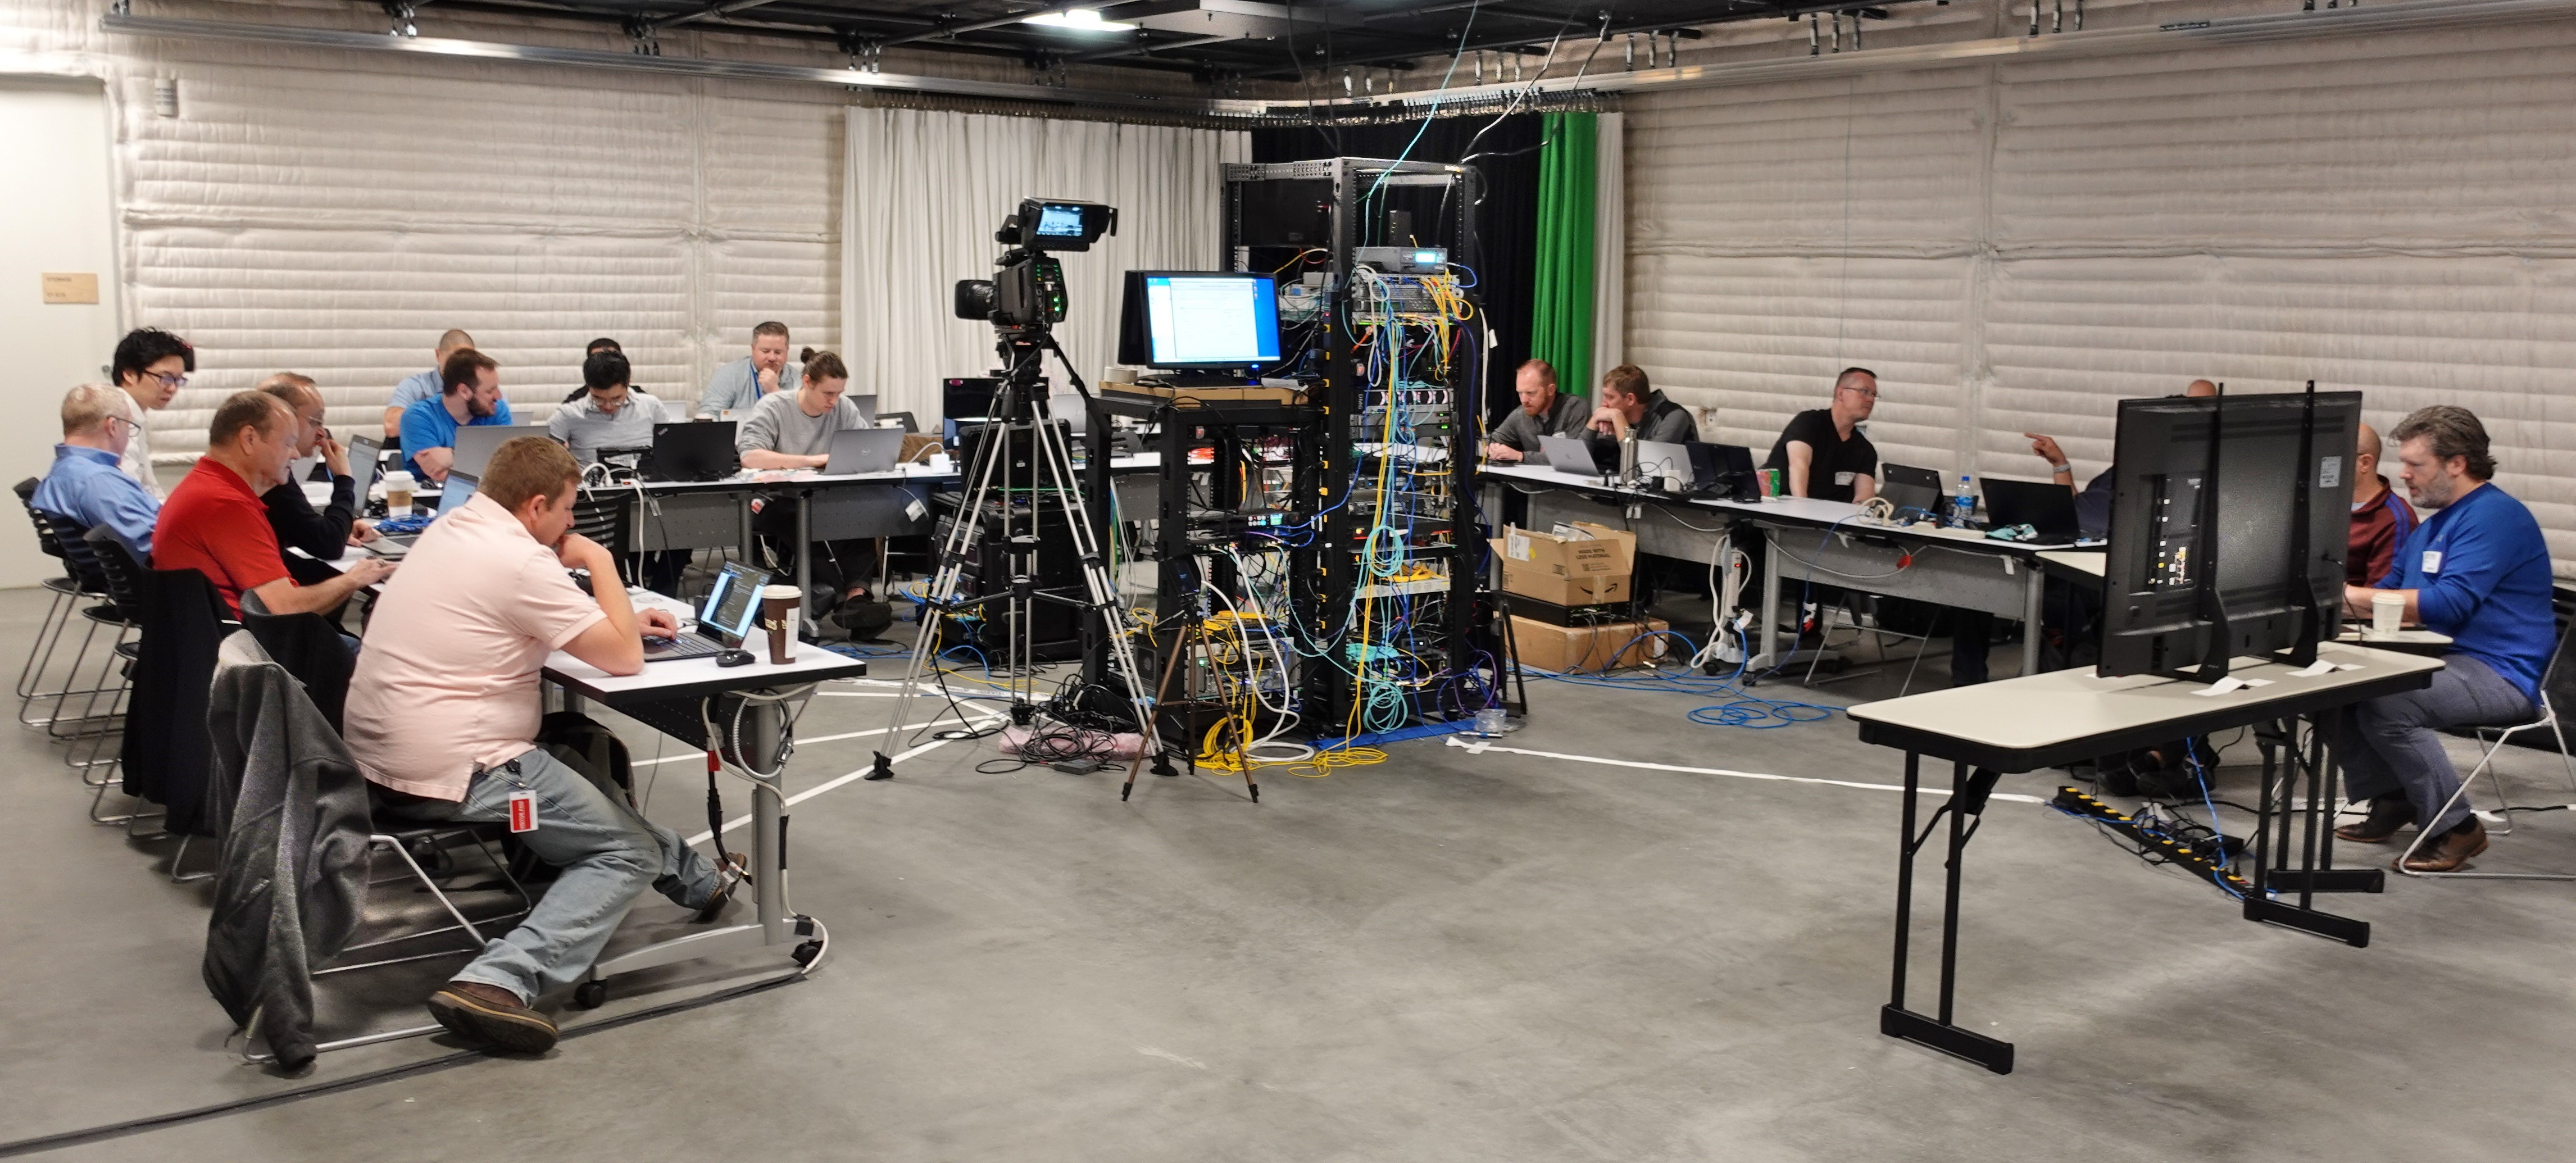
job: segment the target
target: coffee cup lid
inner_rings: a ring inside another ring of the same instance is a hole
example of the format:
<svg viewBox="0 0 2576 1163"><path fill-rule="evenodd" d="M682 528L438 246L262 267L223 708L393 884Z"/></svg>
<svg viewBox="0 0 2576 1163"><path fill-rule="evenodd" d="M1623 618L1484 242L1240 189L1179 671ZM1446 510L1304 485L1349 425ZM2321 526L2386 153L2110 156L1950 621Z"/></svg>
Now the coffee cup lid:
<svg viewBox="0 0 2576 1163"><path fill-rule="evenodd" d="M800 597L798 587L792 585L770 585L763 588L762 595L765 600L793 600Z"/></svg>

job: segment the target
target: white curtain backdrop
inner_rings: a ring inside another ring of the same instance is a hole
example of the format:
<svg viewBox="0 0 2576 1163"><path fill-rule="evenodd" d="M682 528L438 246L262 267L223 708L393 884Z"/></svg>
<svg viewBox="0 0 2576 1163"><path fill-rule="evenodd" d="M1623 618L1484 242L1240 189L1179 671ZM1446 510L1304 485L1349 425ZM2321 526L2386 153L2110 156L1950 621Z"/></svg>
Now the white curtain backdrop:
<svg viewBox="0 0 2576 1163"><path fill-rule="evenodd" d="M1594 354L1590 380L1584 385L1560 385L1589 397L1607 372L1625 362L1626 203L1624 115L1616 111L1598 114L1596 138L1596 244Z"/></svg>
<svg viewBox="0 0 2576 1163"><path fill-rule="evenodd" d="M952 317L952 285L959 279L988 277L1001 248L992 238L1002 219L1026 196L1102 201L1119 209L1119 233L1083 253L1062 255L1071 308L1057 336L1087 383L1114 359L1121 276L1127 269L1222 269L1219 163L1249 159L1246 133L897 109L850 108L847 119L850 173L844 217L844 356L852 371L854 391L878 393L880 411L912 411L926 426L940 414L939 383L945 377L983 375L995 362L991 327ZM1066 382L1051 360L1048 375L1060 389Z"/></svg>

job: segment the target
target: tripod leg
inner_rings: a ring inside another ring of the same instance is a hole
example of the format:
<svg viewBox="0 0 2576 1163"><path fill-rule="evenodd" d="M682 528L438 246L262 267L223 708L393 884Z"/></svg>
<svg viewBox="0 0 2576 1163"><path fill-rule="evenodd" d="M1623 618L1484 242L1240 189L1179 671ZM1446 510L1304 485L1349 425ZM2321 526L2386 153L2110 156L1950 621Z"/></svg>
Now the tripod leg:
<svg viewBox="0 0 2576 1163"><path fill-rule="evenodd" d="M1179 658L1182 652L1181 647L1186 638L1176 637L1172 647L1166 655L1166 663L1154 692L1154 701L1158 705L1165 699ZM1132 792L1136 776L1144 761L1146 747L1154 742L1149 726L1147 737L1141 739L1137 756L1132 760L1121 794L1122 801L1127 800ZM1181 633L1185 635L1189 632L1185 630Z"/></svg>

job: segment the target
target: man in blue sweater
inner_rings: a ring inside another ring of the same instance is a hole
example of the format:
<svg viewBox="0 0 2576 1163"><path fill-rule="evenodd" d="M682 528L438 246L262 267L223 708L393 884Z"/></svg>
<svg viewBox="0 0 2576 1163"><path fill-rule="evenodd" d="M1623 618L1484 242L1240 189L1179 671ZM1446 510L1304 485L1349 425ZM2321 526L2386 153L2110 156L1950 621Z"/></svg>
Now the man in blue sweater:
<svg viewBox="0 0 2576 1163"><path fill-rule="evenodd" d="M2378 698L2348 709L2337 745L2352 798L2371 804L2367 819L2335 830L2339 838L2364 843L2386 842L2412 821L2429 834L2414 855L2397 861L2402 872L2452 872L2487 847L2486 831L2464 802L2451 803L2461 783L2437 732L2458 725L2525 722L2536 715L2540 681L2557 639L2551 603L2551 563L2539 525L2524 504L2489 482L2495 470L2485 429L2472 412L2441 404L2413 412L2389 434L2399 447L2400 477L2414 506L2434 513L2405 538L2379 587L2347 586L2346 607L2350 616L2367 619L2375 596L2394 591L2405 599L2406 619L2454 639L2428 689Z"/></svg>

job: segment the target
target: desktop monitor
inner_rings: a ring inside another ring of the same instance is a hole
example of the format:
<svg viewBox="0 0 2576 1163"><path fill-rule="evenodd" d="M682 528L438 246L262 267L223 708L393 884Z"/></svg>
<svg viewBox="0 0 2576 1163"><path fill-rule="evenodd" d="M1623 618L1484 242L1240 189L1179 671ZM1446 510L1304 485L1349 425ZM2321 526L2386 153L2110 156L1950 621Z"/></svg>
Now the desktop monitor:
<svg viewBox="0 0 2576 1163"><path fill-rule="evenodd" d="M1122 303L1119 362L1179 371L1237 369L1276 364L1281 358L1276 281L1272 275L1222 272L1129 271Z"/></svg>
<svg viewBox="0 0 2576 1163"><path fill-rule="evenodd" d="M2356 391L2123 400L2119 408L2114 464L2115 486L2104 582L2100 675L2152 674L2209 680L2225 676L2228 658L2287 652L2299 664L2340 627L2351 479L2362 397Z"/></svg>

